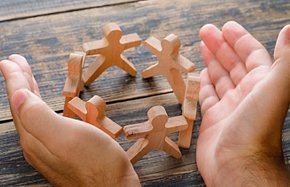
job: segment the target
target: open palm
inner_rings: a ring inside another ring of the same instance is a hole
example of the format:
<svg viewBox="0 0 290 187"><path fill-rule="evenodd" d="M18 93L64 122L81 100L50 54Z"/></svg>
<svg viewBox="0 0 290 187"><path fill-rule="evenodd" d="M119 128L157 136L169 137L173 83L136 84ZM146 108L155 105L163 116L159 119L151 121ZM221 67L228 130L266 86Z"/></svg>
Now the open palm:
<svg viewBox="0 0 290 187"><path fill-rule="evenodd" d="M221 185L227 174L240 172L239 169L244 169L249 164L254 164L250 161L255 156L259 160L270 155L274 158L273 162L283 165L281 142L281 131L283 124L283 120L287 111L290 102L289 73L289 57L288 63L284 63L290 55L289 39L285 36L290 36L290 26L286 27L281 31L276 45L274 58L277 63L272 64L272 60L265 48L251 35L241 26L235 22L227 22L220 31L215 25L206 25L200 30L201 44L201 49L206 67L201 73L201 84L200 99L203 118L197 145L197 161L198 167L207 185L212 186ZM230 179L232 182L237 179ZM274 118L272 114L276 114Z"/></svg>

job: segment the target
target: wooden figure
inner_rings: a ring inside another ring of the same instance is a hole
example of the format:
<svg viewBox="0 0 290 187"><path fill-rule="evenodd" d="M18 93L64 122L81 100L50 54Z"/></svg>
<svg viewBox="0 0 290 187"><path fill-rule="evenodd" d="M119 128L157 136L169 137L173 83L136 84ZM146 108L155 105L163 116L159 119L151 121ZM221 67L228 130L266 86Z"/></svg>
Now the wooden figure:
<svg viewBox="0 0 290 187"><path fill-rule="evenodd" d="M110 119L105 115L106 105L105 101L100 97L96 95L88 101L86 102L82 100L78 97L76 97L69 102L68 105L69 108L84 121L89 123L97 127L109 135L113 138L117 138L122 131L122 127L117 124Z"/></svg>
<svg viewBox="0 0 290 187"><path fill-rule="evenodd" d="M113 23L109 23L103 27L103 31L105 36L103 39L91 42L86 43L82 46L87 55L95 55L99 54L100 55L97 59L97 61L89 65L88 69L84 72L83 79L86 86L90 85L96 78L102 74L105 70L111 66L115 65L127 72L132 76L136 76L136 70L133 64L127 60L127 59L122 53L124 50L141 45L141 39L136 33L122 36L122 32L120 28L117 24Z"/></svg>
<svg viewBox="0 0 290 187"><path fill-rule="evenodd" d="M200 81L200 77L199 74L189 73L191 74L188 74L184 101L182 107L182 113L183 115L186 119L188 123L188 128L184 131L180 131L179 134L179 139L178 143L179 147L188 148L190 147L192 136L192 132L194 125L194 123L196 116L197 105L199 96Z"/></svg>
<svg viewBox="0 0 290 187"><path fill-rule="evenodd" d="M157 75L164 75L167 79L171 87L179 102L179 103L183 103L184 96L185 90L185 84L181 74L183 72L187 72L185 73L191 72L195 69L195 65L186 58L179 54L180 45L180 41L178 37L174 34L170 34L164 39L160 42L159 40L154 37L150 37L144 42L144 46L150 50L158 59L158 63L153 65L146 69L142 73L142 78L148 78Z"/></svg>
<svg viewBox="0 0 290 187"><path fill-rule="evenodd" d="M73 99L74 97L79 96L80 92L84 89L84 84L82 80L82 74L85 57L85 53L81 52L76 52L70 54L68 62L68 72L65 84L63 90L63 94L65 97L65 102L64 107L63 116L70 117L75 117L74 113L67 107L69 101Z"/></svg>
<svg viewBox="0 0 290 187"><path fill-rule="evenodd" d="M152 150L159 149L164 151L176 158L180 158L182 156L177 144L172 141L167 135L171 133L181 131L187 129L188 125L186 119L182 116L178 116L169 118L163 106L155 106L150 109L147 114L149 119L148 121L143 123L125 126L123 129L128 139L135 139L139 138L133 146L128 149L127 153L131 163L135 163L140 159L146 154Z"/></svg>

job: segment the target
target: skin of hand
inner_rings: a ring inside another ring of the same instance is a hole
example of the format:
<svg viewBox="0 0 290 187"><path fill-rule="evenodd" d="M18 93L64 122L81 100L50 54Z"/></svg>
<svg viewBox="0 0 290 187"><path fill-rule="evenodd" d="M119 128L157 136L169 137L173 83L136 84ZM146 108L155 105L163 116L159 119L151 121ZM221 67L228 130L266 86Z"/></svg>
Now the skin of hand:
<svg viewBox="0 0 290 187"><path fill-rule="evenodd" d="M201 84L200 97L201 109L203 117L197 144L197 164L201 174L207 186L290 186L290 176L284 164L282 149L282 131L283 123L287 113L290 101L290 25L284 27L279 34L276 45L273 60L262 45L237 22L229 21L219 30L216 26L209 24L200 29L201 45L201 51L206 67L201 73Z"/></svg>
<svg viewBox="0 0 290 187"><path fill-rule="evenodd" d="M11 55L8 59L0 62L0 69L5 79L10 106L17 132L19 133L20 141L26 161L47 178L49 182L55 186L140 186L139 180L125 152L117 142L97 128L86 123L61 116L55 113L46 103L41 100L37 83L25 58L19 55Z"/></svg>

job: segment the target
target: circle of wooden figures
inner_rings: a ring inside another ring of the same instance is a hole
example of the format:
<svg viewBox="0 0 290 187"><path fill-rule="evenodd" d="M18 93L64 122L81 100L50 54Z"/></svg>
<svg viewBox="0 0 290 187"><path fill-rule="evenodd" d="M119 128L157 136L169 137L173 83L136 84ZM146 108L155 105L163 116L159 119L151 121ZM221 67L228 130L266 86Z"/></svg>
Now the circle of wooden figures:
<svg viewBox="0 0 290 187"><path fill-rule="evenodd" d="M179 159L182 155L178 147L189 148L191 143L193 126L196 115L196 111L199 91L199 74L192 73L195 69L195 65L186 58L179 54L180 44L179 38L173 34L169 35L161 41L153 37L148 38L144 43L144 46L157 57L158 61L157 63L149 67L142 72L142 78L148 78L157 75L162 75L166 77L179 103L182 103L182 115L169 118L163 106L154 106L148 110L148 121L137 124L128 125L123 128L105 115L106 103L102 98L96 95L88 101L84 101L78 97L85 85L88 86L96 79L107 69L112 66L117 66L132 76L136 76L136 69L132 63L122 54L124 50L139 46L142 42L140 38L136 33L127 35L123 35L119 26L114 23L108 23L103 28L104 38L100 40L89 42L83 44L83 52L76 52L70 54L68 62L68 72L63 91L65 98L64 111L62 115L73 118L77 116L82 120L95 126L106 133L113 138L118 137L123 131L128 139L137 139L136 143L126 151L131 162L134 163L140 159L146 154L152 150L157 149L161 150ZM86 57L91 55L99 55L96 61L90 64L84 73L83 69ZM179 132L179 136L178 145L167 136L174 132ZM187 73L187 83L182 79L182 73Z"/></svg>

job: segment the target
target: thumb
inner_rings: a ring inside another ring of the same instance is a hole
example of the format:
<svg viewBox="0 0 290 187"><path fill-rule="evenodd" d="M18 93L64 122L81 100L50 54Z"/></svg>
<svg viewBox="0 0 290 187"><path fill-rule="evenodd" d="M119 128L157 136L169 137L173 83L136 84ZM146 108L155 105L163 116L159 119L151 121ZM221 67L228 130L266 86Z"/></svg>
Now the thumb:
<svg viewBox="0 0 290 187"><path fill-rule="evenodd" d="M284 50L285 46L290 45L289 41L290 37L290 25L286 25L280 32L278 36L274 52L274 58L275 60L282 56L282 51Z"/></svg>
<svg viewBox="0 0 290 187"><path fill-rule="evenodd" d="M59 143L65 136L70 130L68 129L70 125L64 125L68 123L73 123L71 119L64 118L54 112L48 105L32 92L26 89L19 89L12 95L11 102L11 106L14 113L18 119L18 122L24 129L26 131L34 137L36 138L52 152L54 148L59 146Z"/></svg>
<svg viewBox="0 0 290 187"><path fill-rule="evenodd" d="M275 61L272 67L272 69L271 74L273 87L277 88L278 89L284 89L280 91L284 92L285 98L284 102L289 105L290 99L290 25L287 25L280 31L275 49L275 53L274 55Z"/></svg>
<svg viewBox="0 0 290 187"><path fill-rule="evenodd" d="M38 139L50 152L56 154L56 155L64 153L64 147L68 147L70 145L75 145L79 144L79 140L78 136L85 134L87 138L88 137L98 137L102 140L102 136L108 136L99 130L95 127L86 123L76 120L68 118L61 116L56 113L39 97L30 91L26 89L19 89L12 95L11 102L12 109L18 119L18 121L23 128L34 137Z"/></svg>
<svg viewBox="0 0 290 187"><path fill-rule="evenodd" d="M30 90L26 89L20 89L15 91L11 98L11 103L13 112L16 114L18 118L20 118L24 116L24 112L25 114L25 116L29 116L31 121L32 121L36 118L37 119L41 117L41 115L36 115L38 114L46 112L52 112L54 113L47 105L46 103L42 101L40 97L31 92Z"/></svg>

